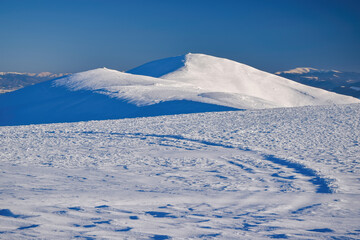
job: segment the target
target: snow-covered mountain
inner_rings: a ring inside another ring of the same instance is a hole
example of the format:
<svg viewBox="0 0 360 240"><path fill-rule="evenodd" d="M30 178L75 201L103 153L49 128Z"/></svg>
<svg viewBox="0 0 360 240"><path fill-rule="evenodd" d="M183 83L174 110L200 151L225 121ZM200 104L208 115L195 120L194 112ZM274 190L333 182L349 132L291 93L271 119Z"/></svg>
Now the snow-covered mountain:
<svg viewBox="0 0 360 240"><path fill-rule="evenodd" d="M0 96L0 125L7 125L37 123L67 122L72 121L111 119L200 112L248 109L259 109L281 107L295 107L299 106L356 103L360 102L358 99L329 92L324 90L303 85L295 82L251 67L231 60L200 54L186 54L186 55L154 61L131 70L126 73L104 68L74 74L28 87L17 91Z"/></svg>
<svg viewBox="0 0 360 240"><path fill-rule="evenodd" d="M286 71L276 72L275 74L295 81L303 84L323 89L341 94L352 96L360 99L360 73L352 72L342 72L335 70L321 70L313 68L296 68Z"/></svg>
<svg viewBox="0 0 360 240"><path fill-rule="evenodd" d="M191 84L204 91L199 95L213 100L217 104L225 104L232 107L248 109L259 108L284 107L290 107L310 105L318 105L340 103L351 103L359 101L353 99L306 86L297 83L234 61L202 54L187 54L187 55L160 60L148 63L129 71L129 73L163 78L164 79L178 82Z"/></svg>
<svg viewBox="0 0 360 240"><path fill-rule="evenodd" d="M29 73L9 72L0 72L0 94L3 93L14 91L21 88L31 85L35 84L52 79L62 77L68 75L68 73L59 73L59 74L47 72L35 73Z"/></svg>

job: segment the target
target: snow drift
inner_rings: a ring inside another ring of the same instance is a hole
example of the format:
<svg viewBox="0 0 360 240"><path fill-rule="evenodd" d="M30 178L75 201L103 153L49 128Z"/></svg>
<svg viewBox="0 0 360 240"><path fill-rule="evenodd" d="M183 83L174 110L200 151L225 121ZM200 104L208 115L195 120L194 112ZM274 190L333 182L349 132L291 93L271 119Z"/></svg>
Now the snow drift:
<svg viewBox="0 0 360 240"><path fill-rule="evenodd" d="M45 82L0 96L0 125L13 125L35 123L47 123L110 119L152 116L186 113L282 107L290 107L310 105L343 104L360 102L358 99L329 92L300 84L284 78L258 70L249 66L233 61L201 54L188 54L183 56L168 58L151 62L131 70L126 73L104 68L96 69Z"/></svg>

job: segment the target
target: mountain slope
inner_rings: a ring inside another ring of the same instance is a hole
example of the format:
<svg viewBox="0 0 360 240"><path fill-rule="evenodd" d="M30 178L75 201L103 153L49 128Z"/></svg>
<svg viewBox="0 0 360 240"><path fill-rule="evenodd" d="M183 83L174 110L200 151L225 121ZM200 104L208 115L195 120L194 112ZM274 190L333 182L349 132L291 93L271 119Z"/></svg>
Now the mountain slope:
<svg viewBox="0 0 360 240"><path fill-rule="evenodd" d="M125 80L120 82L117 77L125 74L114 70L102 69L96 69L83 73L75 74L71 77L47 81L12 92L0 95L0 125L13 125L68 122L94 120L113 119L154 116L184 113L221 111L236 110L229 107L184 100L180 101L173 99L155 104L141 105L140 103L137 105L125 96L128 94L133 94L146 97L136 83L134 78L130 85ZM120 93L124 93L123 98L117 98L115 90L116 88ZM151 87L152 82L142 82L144 88ZM112 86L112 81L115 81L116 86ZM125 92L121 92L122 87ZM84 79L85 76L89 77Z"/></svg>
<svg viewBox="0 0 360 240"><path fill-rule="evenodd" d="M56 74L48 72L36 73L28 73L8 72L0 72L0 94L3 93L14 91L18 89L45 81L61 77L68 75L68 73L64 73Z"/></svg>
<svg viewBox="0 0 360 240"><path fill-rule="evenodd" d="M48 123L111 119L165 115L187 113L244 109L258 109L280 107L291 107L309 105L315 105L357 103L358 99L333 93L303 85L256 69L233 61L201 54L186 54L188 55L159 60L141 66L126 73L104 68L96 69L45 82L9 93L0 95L0 125L12 125L36 123Z"/></svg>
<svg viewBox="0 0 360 240"><path fill-rule="evenodd" d="M254 98L260 99L267 103L267 107L289 107L311 105L318 105L344 103L353 103L358 101L354 99L325 91L321 89L312 88L269 73L264 72L240 63L226 59L200 54L188 54L182 57L168 59L173 63L171 64L179 67L174 71L169 73L167 70L161 71L161 66L166 62L164 59L152 62L131 70L129 72L135 74L139 74L151 76L158 76L163 79L192 84L208 92L211 92L211 96L218 96L214 93L218 92L232 96L250 96ZM250 104L244 108L264 108L264 106L258 107ZM173 62L177 60L177 65ZM231 106L236 107L236 105Z"/></svg>
<svg viewBox="0 0 360 240"><path fill-rule="evenodd" d="M360 99L360 73L352 72L342 72L335 70L321 70L313 68L296 68L287 71L277 72L275 74L295 81L299 83L323 89L341 94L352 96Z"/></svg>

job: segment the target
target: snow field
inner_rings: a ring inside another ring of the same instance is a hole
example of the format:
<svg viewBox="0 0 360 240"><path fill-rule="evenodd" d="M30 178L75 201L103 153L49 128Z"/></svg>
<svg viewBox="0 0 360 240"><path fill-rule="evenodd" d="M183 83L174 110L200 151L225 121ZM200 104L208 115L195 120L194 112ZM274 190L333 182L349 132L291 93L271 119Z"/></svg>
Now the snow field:
<svg viewBox="0 0 360 240"><path fill-rule="evenodd" d="M259 239L278 238L301 239L359 239L360 195L359 180L360 104L350 105L289 108L234 112L205 113L102 121L8 127L0 127L0 200L0 238L7 239L77 239L209 239L213 238L230 239Z"/></svg>

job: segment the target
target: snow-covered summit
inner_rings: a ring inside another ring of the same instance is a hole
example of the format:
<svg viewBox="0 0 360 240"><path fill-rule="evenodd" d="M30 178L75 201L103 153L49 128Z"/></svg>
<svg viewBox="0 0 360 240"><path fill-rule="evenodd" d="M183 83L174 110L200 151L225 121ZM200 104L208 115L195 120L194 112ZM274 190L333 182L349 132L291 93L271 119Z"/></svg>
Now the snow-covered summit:
<svg viewBox="0 0 360 240"><path fill-rule="evenodd" d="M293 81L259 70L244 64L227 59L201 54L194 54L190 53L183 56L163 59L148 63L127 72L131 73L150 76L157 76L164 79L191 84L208 93L207 96L211 96L217 99L225 94L229 98L252 99L251 103L242 101L239 102L233 99L231 107L254 108L283 107L289 107L311 105L338 104L343 103L351 103L360 102L355 98L347 97L297 83ZM175 69L170 72L169 69Z"/></svg>
<svg viewBox="0 0 360 240"><path fill-rule="evenodd" d="M341 73L340 71L336 70L326 70L313 68L307 67L299 67L285 71L281 71L274 73L278 75L285 74L300 74L317 73L325 73L330 72L337 73Z"/></svg>
<svg viewBox="0 0 360 240"><path fill-rule="evenodd" d="M283 73L290 74L302 74L307 73L320 71L318 69L307 67L299 67L297 68L292 69L285 71L281 71L274 73L278 75Z"/></svg>
<svg viewBox="0 0 360 240"><path fill-rule="evenodd" d="M343 103L354 103L359 101L350 97L340 95L309 87L278 76L261 71L249 66L230 60L202 54L190 54L158 60L148 63L124 73L119 71L102 68L76 74L57 80L55 84L67 87L72 90L85 90L96 91L120 99L124 99L139 106L151 105L156 103L177 100L187 100L219 105L241 109L246 109L280 107L290 107L310 105L338 104Z"/></svg>
<svg viewBox="0 0 360 240"><path fill-rule="evenodd" d="M78 121L83 120L98 120L131 117L139 117L198 112L218 111L242 109L259 109L281 107L292 107L310 105L343 104L360 102L358 99L329 92L300 84L295 82L251 67L234 61L202 54L186 54L186 55L154 61L131 70L126 73L105 68L101 68L74 74L58 79L45 82L0 96L0 125L5 125Z"/></svg>

